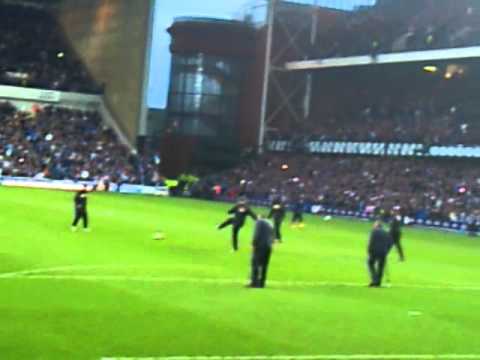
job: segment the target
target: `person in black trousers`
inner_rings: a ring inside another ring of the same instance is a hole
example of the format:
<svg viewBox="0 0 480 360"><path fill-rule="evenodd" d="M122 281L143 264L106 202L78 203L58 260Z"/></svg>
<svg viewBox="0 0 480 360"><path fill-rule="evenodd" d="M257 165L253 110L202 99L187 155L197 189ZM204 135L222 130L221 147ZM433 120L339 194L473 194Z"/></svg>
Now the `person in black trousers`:
<svg viewBox="0 0 480 360"><path fill-rule="evenodd" d="M272 251L272 247L274 239L274 230L270 222L260 217L256 222L252 244L253 252L251 262L251 279L247 287L256 288L264 288L266 280L269 262Z"/></svg>
<svg viewBox="0 0 480 360"><path fill-rule="evenodd" d="M404 261L405 259L403 249L401 243L401 235L402 218L399 212L395 210L392 213L392 217L390 225L390 230L389 232L393 242L393 244L396 248L399 255L400 261Z"/></svg>
<svg viewBox="0 0 480 360"><path fill-rule="evenodd" d="M241 199L237 204L228 211L228 214L234 215L232 216L218 226L218 229L222 229L228 226L232 225L232 243L233 251L238 251L238 236L240 229L244 226L245 222L247 216L249 216L254 220L258 219L257 218L256 214L252 211L245 200Z"/></svg>
<svg viewBox="0 0 480 360"><path fill-rule="evenodd" d="M370 235L368 247L368 266L371 278L370 287L380 287L381 285L385 266L388 253L392 245L392 240L390 234L384 230L380 221L376 221Z"/></svg>
<svg viewBox="0 0 480 360"><path fill-rule="evenodd" d="M305 201L303 197L304 196L302 196L297 199L297 201L293 204L292 208L293 214L291 222L293 228L294 227L302 227L304 226L303 221L303 213L305 205Z"/></svg>
<svg viewBox="0 0 480 360"><path fill-rule="evenodd" d="M277 198L273 200L270 211L268 217L269 219L273 218L274 229L275 235L275 240L278 242L282 242L281 230L281 226L285 216L286 212L285 206L284 205L280 198Z"/></svg>
<svg viewBox="0 0 480 360"><path fill-rule="evenodd" d="M85 231L88 231L88 225L87 202L87 189L84 187L83 189L77 192L74 198L75 216L72 225L72 231L76 231L78 222L81 220L83 221L83 226Z"/></svg>

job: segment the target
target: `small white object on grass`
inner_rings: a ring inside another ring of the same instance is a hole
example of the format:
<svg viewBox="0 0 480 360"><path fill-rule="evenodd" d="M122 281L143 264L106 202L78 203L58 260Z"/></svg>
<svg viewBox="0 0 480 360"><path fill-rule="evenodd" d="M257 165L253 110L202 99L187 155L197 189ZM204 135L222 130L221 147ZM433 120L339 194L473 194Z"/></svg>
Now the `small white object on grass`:
<svg viewBox="0 0 480 360"><path fill-rule="evenodd" d="M324 217L324 221L329 221L333 218L329 215L328 215Z"/></svg>
<svg viewBox="0 0 480 360"><path fill-rule="evenodd" d="M165 238L165 236L163 232L159 231L158 231L153 234L153 239L156 240L164 240Z"/></svg>
<svg viewBox="0 0 480 360"><path fill-rule="evenodd" d="M408 315L412 317L419 316L421 316L423 313L419 311L408 311Z"/></svg>

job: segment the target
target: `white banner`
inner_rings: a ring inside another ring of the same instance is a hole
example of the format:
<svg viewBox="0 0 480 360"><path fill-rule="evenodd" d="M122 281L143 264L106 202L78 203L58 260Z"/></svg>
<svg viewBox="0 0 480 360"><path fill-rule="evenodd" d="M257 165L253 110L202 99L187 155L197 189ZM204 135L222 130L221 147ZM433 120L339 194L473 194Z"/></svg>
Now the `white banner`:
<svg viewBox="0 0 480 360"><path fill-rule="evenodd" d="M278 152L303 151L313 154L341 154L364 155L389 156L414 157L447 157L470 158L480 158L480 146L473 146L455 145L447 146L437 145L433 146L415 143L392 143L370 142L321 141L310 141L299 144L293 144L287 140L276 140L268 142L268 150Z"/></svg>
<svg viewBox="0 0 480 360"><path fill-rule="evenodd" d="M0 98L11 99L26 100L42 102L53 102L55 103L60 101L61 94L62 93L58 91L29 88L25 88L21 87L0 85Z"/></svg>

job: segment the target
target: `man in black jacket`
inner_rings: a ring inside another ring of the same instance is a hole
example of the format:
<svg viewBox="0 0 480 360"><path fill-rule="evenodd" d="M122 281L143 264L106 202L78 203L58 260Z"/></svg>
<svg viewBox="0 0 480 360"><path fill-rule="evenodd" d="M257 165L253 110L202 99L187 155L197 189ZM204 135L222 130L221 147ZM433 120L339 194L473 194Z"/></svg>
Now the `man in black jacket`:
<svg viewBox="0 0 480 360"><path fill-rule="evenodd" d="M218 229L222 229L230 225L232 226L232 243L233 251L238 251L238 235L240 230L245 223L246 217L249 216L254 220L257 218L254 212L250 208L247 203L245 199L241 199L237 204L228 211L228 215L229 214L233 215L217 227Z"/></svg>
<svg viewBox="0 0 480 360"><path fill-rule="evenodd" d="M251 280L248 287L257 288L264 288L265 286L266 279L274 238L274 230L270 222L260 217L256 222L252 244L253 252L251 262Z"/></svg>
<svg viewBox="0 0 480 360"><path fill-rule="evenodd" d="M88 225L87 202L87 190L85 186L83 189L77 192L74 198L75 216L72 225L72 231L76 231L78 222L81 220L83 221L83 226L85 231L88 231Z"/></svg>
<svg viewBox="0 0 480 360"><path fill-rule="evenodd" d="M275 198L272 203L270 211L268 218L273 218L274 229L275 235L275 240L279 242L283 241L282 240L281 231L281 226L285 216L286 212L285 206L280 198Z"/></svg>
<svg viewBox="0 0 480 360"><path fill-rule="evenodd" d="M390 225L390 235L392 239L393 243L397 250L399 255L400 261L404 261L405 258L404 255L403 249L400 241L401 239L401 234L402 218L400 214L396 209L392 213L392 217Z"/></svg>
<svg viewBox="0 0 480 360"><path fill-rule="evenodd" d="M392 240L390 234L384 230L380 221L376 221L370 235L368 247L368 264L371 280L370 287L380 287L382 280L387 257L389 251L392 245Z"/></svg>

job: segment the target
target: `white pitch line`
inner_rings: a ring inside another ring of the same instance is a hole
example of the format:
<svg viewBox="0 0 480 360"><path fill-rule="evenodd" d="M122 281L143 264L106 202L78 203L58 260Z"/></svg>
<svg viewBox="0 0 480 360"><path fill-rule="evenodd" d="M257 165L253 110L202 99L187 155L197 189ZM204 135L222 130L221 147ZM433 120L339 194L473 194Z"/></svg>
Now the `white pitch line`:
<svg viewBox="0 0 480 360"><path fill-rule="evenodd" d="M60 275L48 273L57 273L65 271L108 270L109 269L145 269L164 268L166 266L156 265L69 265L56 267L25 270L14 272L0 274L0 280L5 279L26 279L49 280L75 280L98 281L138 281L142 282L187 283L224 284L242 284L248 281L243 279L217 278L174 277L113 275L84 275L68 274ZM345 282L311 281L305 281L287 280L283 281L269 280L268 284L284 287L365 287L365 283ZM395 288L407 288L437 290L470 291L480 291L480 285L467 285L445 284L436 285L420 284L405 284L399 283L394 285ZM388 285L384 287L392 287Z"/></svg>
<svg viewBox="0 0 480 360"><path fill-rule="evenodd" d="M46 273L51 273L69 271L77 271L100 270L105 270L118 269L122 270L129 269L161 269L170 268L173 266L157 265L104 265L70 265L54 267L46 268L33 269L29 269L6 273L0 273L0 279L5 278L16 277L24 275L32 275ZM191 267L190 263L188 266Z"/></svg>
<svg viewBox="0 0 480 360"><path fill-rule="evenodd" d="M49 272L58 272L74 270L91 270L98 269L103 267L108 268L112 268L112 266L98 265L86 266L70 265L65 266L55 267L48 268L34 269L23 270L14 272L4 273L0 273L0 279L5 278L15 277L19 277L25 275L31 275L44 273Z"/></svg>
<svg viewBox="0 0 480 360"><path fill-rule="evenodd" d="M24 272L22 273L11 273L6 276L0 276L0 280L14 279L41 280L72 280L95 281L130 281L147 282L170 283L189 283L208 284L225 285L244 284L248 281L244 279L220 278L173 277L145 276L105 275L77 275L73 274L59 275L39 274L31 272ZM267 284L280 287L355 287L361 288L366 287L366 283L342 282L312 281L282 281L270 280ZM469 291L480 291L480 286L472 285L462 286L464 285L433 285L403 284L400 283L393 286L385 286L387 287L434 290Z"/></svg>
<svg viewBox="0 0 480 360"><path fill-rule="evenodd" d="M441 354L437 355L433 354L350 354L346 355L336 354L330 355L283 355L269 356L265 355L253 356L245 355L247 356L177 356L155 357L104 357L100 360L465 360L480 359L480 354Z"/></svg>
<svg viewBox="0 0 480 360"><path fill-rule="evenodd" d="M205 278L170 277L146 276L136 276L114 275L82 275L68 274L66 275L26 275L2 277L0 280L14 279L35 280L75 280L98 281L130 281L151 282L174 283L200 283L223 284L231 284L244 283L245 280L237 279Z"/></svg>

